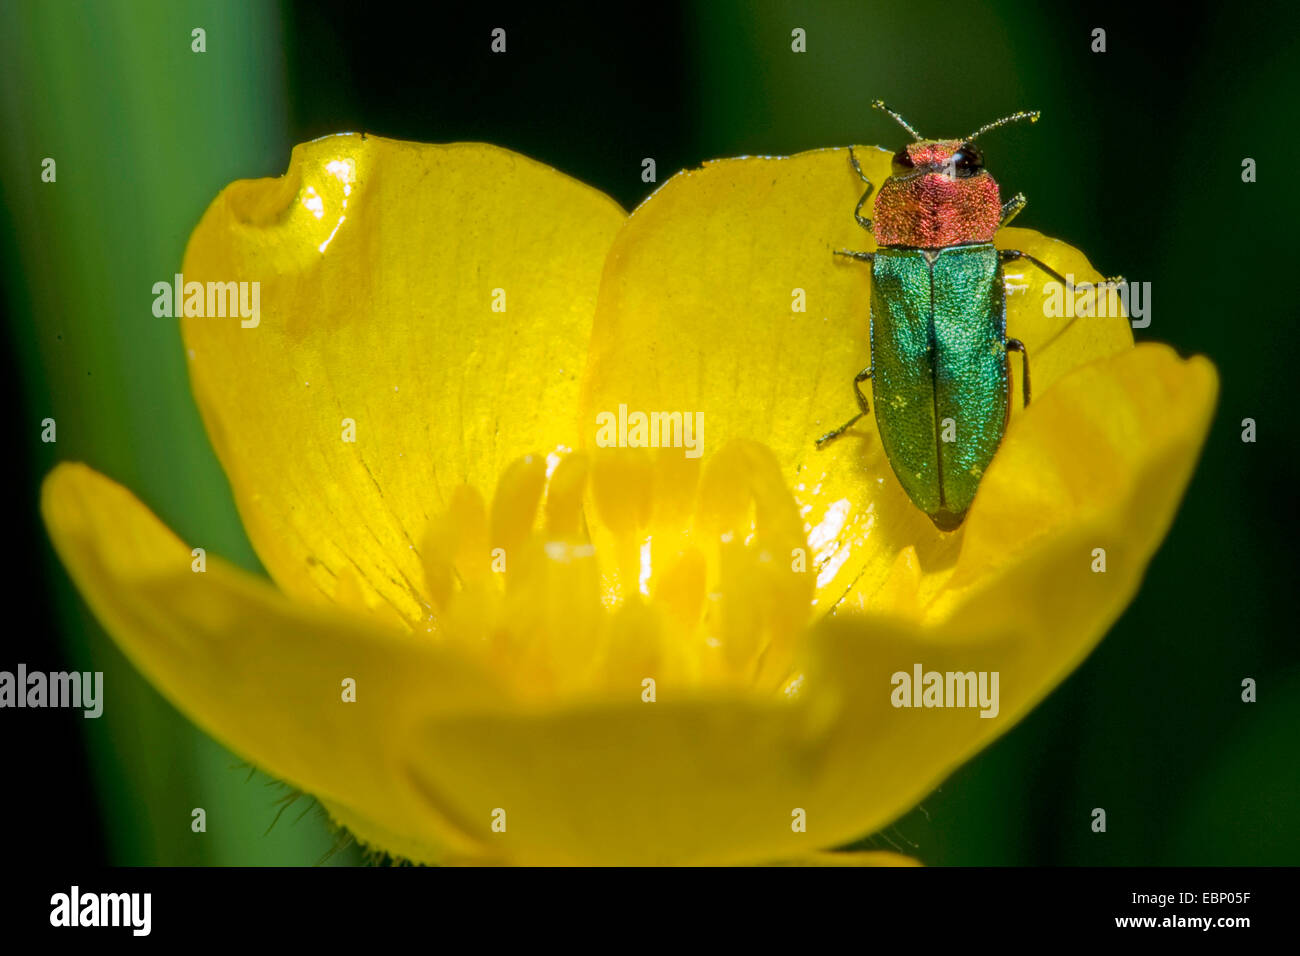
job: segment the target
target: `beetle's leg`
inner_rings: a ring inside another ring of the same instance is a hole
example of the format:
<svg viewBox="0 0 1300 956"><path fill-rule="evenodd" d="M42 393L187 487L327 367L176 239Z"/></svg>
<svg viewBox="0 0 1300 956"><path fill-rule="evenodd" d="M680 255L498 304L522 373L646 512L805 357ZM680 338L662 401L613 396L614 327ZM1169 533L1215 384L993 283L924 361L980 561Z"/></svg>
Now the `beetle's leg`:
<svg viewBox="0 0 1300 956"><path fill-rule="evenodd" d="M860 389L861 383L872 378L874 366L868 366L857 374L853 381L855 394L862 414L869 414L869 406L867 398L863 394Z"/></svg>
<svg viewBox="0 0 1300 956"><path fill-rule="evenodd" d="M853 382L855 394L861 411L843 425L819 438L816 443L819 448L828 442L838 437L855 423L863 416L869 414L869 407L867 399L860 390L860 383L873 377L873 366L869 366L858 373L855 377Z"/></svg>
<svg viewBox="0 0 1300 956"><path fill-rule="evenodd" d="M1024 209L1027 204L1027 199L1024 193L1018 193L1001 206L1001 216L998 228L1002 228L1006 226Z"/></svg>
<svg viewBox="0 0 1300 956"><path fill-rule="evenodd" d="M1074 287L1066 278L1041 261L1029 254L1018 250L1001 250L998 255L1003 262L1023 259L1033 264L1060 282L1067 291L1074 292ZM1123 275L1106 277L1101 282L1096 284L1100 286L1115 286L1127 284Z"/></svg>
<svg viewBox="0 0 1300 956"><path fill-rule="evenodd" d="M1059 282L1068 289L1071 285L1064 277L1042 261L1027 253L1019 250L1000 250L999 255L1000 260L1004 262L1024 259L1038 267Z"/></svg>
<svg viewBox="0 0 1300 956"><path fill-rule="evenodd" d="M1022 356L1023 382L1023 406L1028 406L1031 397L1030 370L1027 352L1023 342L1017 339L1006 339L1006 352L1019 352Z"/></svg>
<svg viewBox="0 0 1300 956"><path fill-rule="evenodd" d="M872 232L872 220L861 215L861 209L874 189L874 185L863 172L852 147L849 146L849 155L851 166L861 179L868 187L855 207L854 214L856 221L868 232Z"/></svg>
<svg viewBox="0 0 1300 956"><path fill-rule="evenodd" d="M851 164L853 168L863 182L867 184L869 188L868 193L873 185L867 176L864 174L856 157L853 146L849 146L848 150Z"/></svg>
<svg viewBox="0 0 1300 956"><path fill-rule="evenodd" d="M835 250L834 254L862 261L872 262L876 254L873 252L864 252L845 250Z"/></svg>
<svg viewBox="0 0 1300 956"><path fill-rule="evenodd" d="M1069 291L1073 291L1073 287L1066 278L1037 258L1025 252L1018 250L999 250L999 257L1003 262L1023 259L1033 264L1061 283ZM1121 276L1105 277L1099 285L1122 285L1126 283L1125 277Z"/></svg>

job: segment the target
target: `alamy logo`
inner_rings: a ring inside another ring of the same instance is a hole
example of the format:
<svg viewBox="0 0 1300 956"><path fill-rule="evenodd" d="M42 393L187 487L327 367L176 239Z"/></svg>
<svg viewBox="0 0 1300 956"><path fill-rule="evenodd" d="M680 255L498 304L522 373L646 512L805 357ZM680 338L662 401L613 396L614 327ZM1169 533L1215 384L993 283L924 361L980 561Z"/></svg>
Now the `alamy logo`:
<svg viewBox="0 0 1300 956"><path fill-rule="evenodd" d="M1127 314L1132 328L1141 329L1150 327L1151 283L1110 280L1100 283L1076 283L1071 272L1065 278L1065 285L1053 280L1045 283L1042 289L1044 299L1043 314L1048 317L1076 318L1081 317L1118 317Z"/></svg>
<svg viewBox="0 0 1300 956"><path fill-rule="evenodd" d="M684 448L686 458L698 458L702 453L703 412L629 412L626 404L620 404L617 413L606 411L598 413L596 417L597 432L595 440L597 447L617 447Z"/></svg>
<svg viewBox="0 0 1300 956"><path fill-rule="evenodd" d="M980 718L995 718L999 711L999 672L951 672L923 671L922 664L916 663L911 674L904 671L895 672L890 679L894 689L891 694L891 702L894 708L916 707L933 708L980 707Z"/></svg>
<svg viewBox="0 0 1300 956"><path fill-rule="evenodd" d="M25 664L19 663L16 673L0 670L0 707L35 708L55 707L60 708L85 708L84 718L99 718L103 709L103 672L53 672L48 674L37 671L28 672Z"/></svg>
<svg viewBox="0 0 1300 956"><path fill-rule="evenodd" d="M184 282L183 274L174 274L173 282L159 281L151 287L155 298L152 311L155 317L240 317L242 328L256 328L260 322L260 281L222 282L209 281L205 284L197 281Z"/></svg>
<svg viewBox="0 0 1300 956"><path fill-rule="evenodd" d="M151 930L151 893L96 893L81 894L78 886L73 885L69 893L56 893L51 898L50 924L55 927L131 927L135 936L148 936Z"/></svg>

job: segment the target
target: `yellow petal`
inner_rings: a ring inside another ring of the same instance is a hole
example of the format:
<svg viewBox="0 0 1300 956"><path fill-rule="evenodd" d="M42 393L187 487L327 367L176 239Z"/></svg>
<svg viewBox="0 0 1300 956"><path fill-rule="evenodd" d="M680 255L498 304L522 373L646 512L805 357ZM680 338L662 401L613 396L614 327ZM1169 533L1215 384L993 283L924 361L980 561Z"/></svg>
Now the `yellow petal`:
<svg viewBox="0 0 1300 956"><path fill-rule="evenodd" d="M125 489L84 466L64 464L46 477L41 508L54 545L83 596L124 652L169 700L217 739L254 764L321 799L338 820L346 817L365 840L390 832L402 837L384 847L429 861L450 854L483 856L485 850L448 821L411 780L410 731L436 713L483 707L497 698L493 681L464 661L405 629L384 629L361 615L291 603L265 582L209 556L203 573L193 571L191 551ZM355 682L355 703L342 699L347 678Z"/></svg>
<svg viewBox="0 0 1300 956"><path fill-rule="evenodd" d="M804 833L792 831L792 814L813 790L808 775L816 756L804 731L804 708L786 701L712 697L642 703L636 683L629 685L628 703L517 713L502 712L429 721L419 748L427 759L417 773L417 781L445 802L447 814L504 857L525 864L620 864L625 865L759 863L798 856L828 846L824 820L813 814ZM505 811L506 830L492 832L493 810Z"/></svg>
<svg viewBox="0 0 1300 956"><path fill-rule="evenodd" d="M811 647L807 694L829 710L835 705L817 694L819 685L832 687L840 702L825 766L828 804L818 808L833 819L859 814L870 804L874 814L849 821L838 835L846 839L880 827L910 807L977 750L1011 727L1084 659L1131 600L1174 515L1207 434L1217 390L1217 375L1205 359L1180 360L1167 346L1143 345L1122 355L1074 370L1014 427L978 494L987 498L979 512L973 510L966 545L955 573L911 629L875 614L839 614L818 631ZM926 671L999 673L997 716L982 719L974 709L895 709L889 701L892 675L920 664ZM1096 562L1097 548L1105 548L1105 571Z"/></svg>
<svg viewBox="0 0 1300 956"><path fill-rule="evenodd" d="M410 622L427 613L419 551L429 517L447 507L453 489L466 483L487 498L503 465L524 454L578 443L574 420L578 385L604 256L625 215L611 199L540 164L500 148L480 144L418 145L358 134L327 137L296 147L285 177L233 183L214 201L191 237L183 268L186 282L260 282L260 321L246 329L238 318L188 317L182 323L193 387L213 444L230 479L245 528L268 571L288 594L314 601L333 599L344 568L355 569L363 597L386 602ZM355 442L344 442L345 419L354 423Z"/></svg>
<svg viewBox="0 0 1300 956"><path fill-rule="evenodd" d="M1060 633L1103 629L1136 593L1143 571L1168 529L1206 437L1217 394L1217 373L1202 356L1183 361L1167 345L1145 344L1114 358L1075 369L1014 425L980 488L981 508L972 512L961 557L943 589L925 609L926 621L937 625L951 619L999 621L1000 625L1035 630L1060 647ZM1034 595L1033 600L1010 598L1016 588ZM1057 567L1045 571L1043 561L1060 561Z"/></svg>
<svg viewBox="0 0 1300 956"><path fill-rule="evenodd" d="M869 267L831 254L839 248L870 250L875 244L851 216L864 187L849 165L847 149L824 149L788 157L720 160L675 176L632 214L613 246L600 294L582 400L583 440L594 442L596 415L619 410L702 412L705 453L738 436L769 444L795 493L816 559L818 605L825 610L843 597L859 578L877 586L886 581L902 550L911 545L921 568L952 566L962 536L941 534L907 498L885 459L871 417L820 451L813 442L857 412L850 381L869 361ZM1030 353L1035 394L1041 398L1070 367L1129 348L1133 339L1124 319L1053 319L1044 315L1042 289L1046 275L1020 262L1007 264L1008 334L1024 341ZM1078 251L1027 230L1009 229L998 235L998 246L1027 251L1081 282L1100 278ZM878 186L889 175L890 153L859 147L863 169ZM793 311L802 293L807 311Z"/></svg>

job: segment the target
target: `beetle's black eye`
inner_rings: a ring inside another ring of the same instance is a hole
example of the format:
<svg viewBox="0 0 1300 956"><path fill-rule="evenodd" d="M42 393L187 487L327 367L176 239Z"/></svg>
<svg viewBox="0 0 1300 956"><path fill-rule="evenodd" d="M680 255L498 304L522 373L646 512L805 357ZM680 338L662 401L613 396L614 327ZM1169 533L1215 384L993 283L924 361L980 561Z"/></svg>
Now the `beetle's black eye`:
<svg viewBox="0 0 1300 956"><path fill-rule="evenodd" d="M892 167L895 174L903 174L914 169L914 164L905 146L895 154L892 159Z"/></svg>
<svg viewBox="0 0 1300 956"><path fill-rule="evenodd" d="M983 169L983 158L979 151L971 144L967 143L960 146L953 154L952 163L958 178L969 178Z"/></svg>

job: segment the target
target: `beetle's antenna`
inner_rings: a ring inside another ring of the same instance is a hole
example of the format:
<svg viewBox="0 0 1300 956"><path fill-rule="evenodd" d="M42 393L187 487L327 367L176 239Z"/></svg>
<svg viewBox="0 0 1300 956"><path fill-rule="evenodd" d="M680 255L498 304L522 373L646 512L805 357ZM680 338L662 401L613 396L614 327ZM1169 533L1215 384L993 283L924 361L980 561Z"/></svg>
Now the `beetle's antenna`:
<svg viewBox="0 0 1300 956"><path fill-rule="evenodd" d="M919 141L923 139L920 133L907 122L899 113L888 106L882 100L876 100L872 102L872 107L888 114L913 136L915 141Z"/></svg>
<svg viewBox="0 0 1300 956"><path fill-rule="evenodd" d="M1041 115L1040 111L1033 110L1017 112L1002 118L992 123L988 124L966 137L967 142L973 141L978 137L987 132L1010 123L1022 120L1027 120L1031 123L1037 122Z"/></svg>

